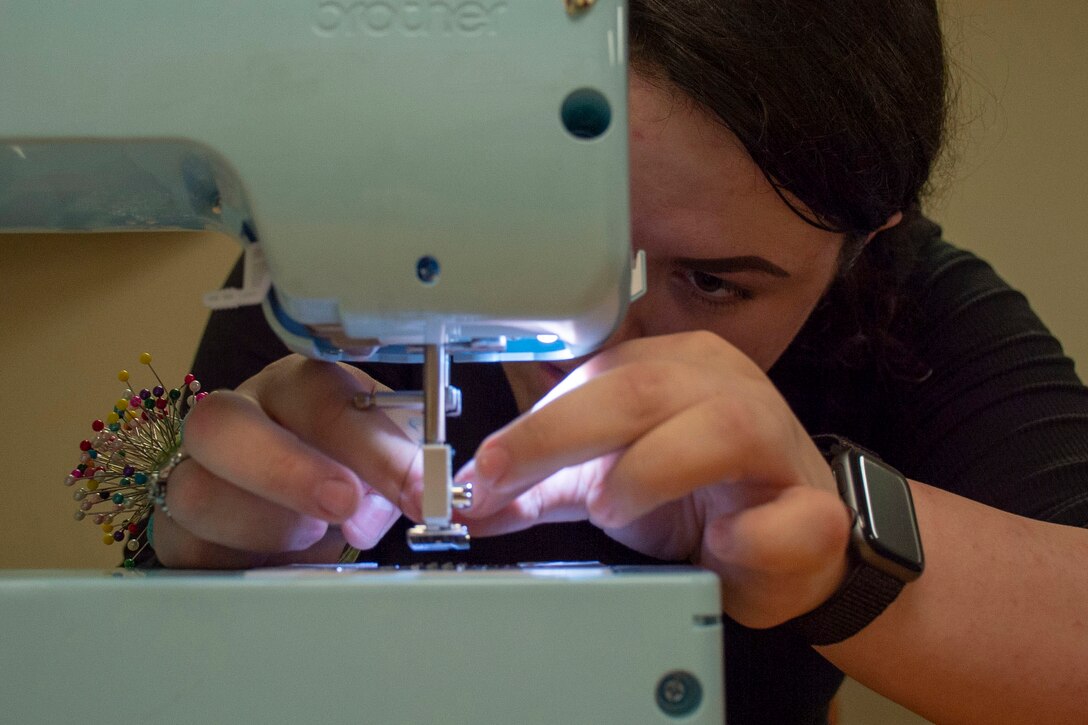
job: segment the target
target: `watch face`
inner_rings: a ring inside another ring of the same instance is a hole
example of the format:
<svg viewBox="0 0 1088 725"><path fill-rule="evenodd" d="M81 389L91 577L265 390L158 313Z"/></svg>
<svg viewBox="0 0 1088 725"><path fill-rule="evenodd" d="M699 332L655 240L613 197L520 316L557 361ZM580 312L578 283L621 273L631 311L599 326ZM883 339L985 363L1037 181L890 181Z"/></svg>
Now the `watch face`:
<svg viewBox="0 0 1088 725"><path fill-rule="evenodd" d="M854 495L865 544L873 550L867 556L863 546L862 556L871 564L906 581L916 578L923 569L923 554L908 483L900 474L879 461L861 454L854 457Z"/></svg>

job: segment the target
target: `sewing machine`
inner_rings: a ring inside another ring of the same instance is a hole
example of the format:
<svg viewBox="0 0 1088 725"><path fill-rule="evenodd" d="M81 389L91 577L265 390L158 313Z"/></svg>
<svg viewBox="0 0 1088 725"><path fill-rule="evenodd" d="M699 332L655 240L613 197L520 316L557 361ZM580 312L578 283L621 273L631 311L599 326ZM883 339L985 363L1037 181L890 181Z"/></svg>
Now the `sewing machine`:
<svg viewBox="0 0 1088 725"><path fill-rule="evenodd" d="M453 485L444 419L459 408L459 393L448 384L449 362L564 359L589 353L606 339L645 284L641 258L630 251L626 173L626 21L624 0L189 0L185 2L0 0L0 232L96 232L163 229L219 231L238 240L247 262L244 287L208 293L204 301L214 308L260 303L269 322L291 349L321 360L421 362L424 389L361 396L358 407L381 407L421 439L424 467L423 522L408 532L413 549L438 552L470 546L469 531L451 520L454 508L471 506L471 489ZM651 722L650 717L721 722L720 624L715 580L701 571L626 574L599 567L593 577L582 567L524 567L510 572L458 574L457 585L486 599L520 581L527 592L545 584L581 598L569 610L576 618L617 582L644 592L669 591L678 609L664 619L698 634L697 656L675 658L639 691L659 687L657 704L614 721ZM42 610L30 592L123 589L140 616L152 614L164 591L177 589L199 601L209 590L245 600L252 588L322 597L414 586L431 593L433 572L336 570L339 576L259 573L222 578L199 575L122 580L57 576L11 577L0 589L5 609L24 603L29 617ZM422 663L414 669L425 683L459 668L442 646L464 646L424 626ZM627 606L647 612L632 633L634 648L665 609L650 596L630 595ZM446 630L459 626L442 602L408 627L433 619ZM700 683L698 704L676 695L693 687L662 673L680 672ZM152 636L141 644L166 654L179 643ZM313 636L326 643L333 632L315 629ZM619 646L615 661L637 656ZM487 609L470 603L461 616ZM591 635L572 626L578 643ZM687 704L670 712L669 697ZM27 699L4 691L8 703Z"/></svg>
<svg viewBox="0 0 1088 725"><path fill-rule="evenodd" d="M7 2L0 6L0 93L0 229L15 231L198 229L219 231L238 239L246 253L247 286L208 295L209 306L263 304L268 319L290 348L326 360L423 362L425 386L417 395L378 395L362 404L423 408L424 524L408 534L415 549L465 548L469 533L450 521L452 507L470 505L470 491L452 485L443 424L459 399L446 383L448 360L548 359L584 355L604 340L623 314L631 294L626 177L626 68L622 3L548 2L226 2L207 0L176 5L117 1L88 4Z"/></svg>

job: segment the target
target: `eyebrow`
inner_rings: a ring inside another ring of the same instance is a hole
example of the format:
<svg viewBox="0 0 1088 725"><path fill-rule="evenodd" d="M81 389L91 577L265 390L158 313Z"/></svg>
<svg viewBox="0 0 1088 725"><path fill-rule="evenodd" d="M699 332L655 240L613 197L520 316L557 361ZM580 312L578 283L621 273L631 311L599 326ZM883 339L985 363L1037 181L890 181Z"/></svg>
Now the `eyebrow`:
<svg viewBox="0 0 1088 725"><path fill-rule="evenodd" d="M758 255L718 258L679 258L675 261L680 265L706 273L730 273L748 271L762 272L778 278L790 278L790 273L766 259Z"/></svg>

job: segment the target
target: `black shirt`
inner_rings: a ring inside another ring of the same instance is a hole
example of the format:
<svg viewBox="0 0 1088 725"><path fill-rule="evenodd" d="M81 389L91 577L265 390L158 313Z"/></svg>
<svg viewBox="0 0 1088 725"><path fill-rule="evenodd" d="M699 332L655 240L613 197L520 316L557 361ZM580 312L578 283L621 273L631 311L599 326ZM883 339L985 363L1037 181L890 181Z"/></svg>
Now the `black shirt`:
<svg viewBox="0 0 1088 725"><path fill-rule="evenodd" d="M1013 291L981 259L941 241L939 227L918 219L909 231L914 250L911 263L899 272L895 295L862 294L848 304L830 294L769 373L809 433L835 433L859 442L910 477L1010 512L1060 523L1088 526L1088 392L1077 378L1073 365L1018 292ZM829 701L843 679L840 672L786 629L751 630L727 619L725 629L727 719L733 725L758 722L783 723L826 722ZM595 560L605 563L645 563L651 560L615 542L585 522L547 525L505 536L474 540L471 551L443 555L441 560L494 564L557 560ZM193 369L206 390L235 386L287 352L256 307L212 314ZM499 365L460 364L452 366L451 381L463 391L464 414L448 422L447 436L455 450L455 468L465 463L485 436L517 415L512 394ZM850 305L877 304L878 298L896 300L886 328L863 345L852 345L837 332L839 320L857 317ZM403 520L364 558L384 564L435 561L435 554L421 555L406 549ZM421 375L415 366L373 365L362 367L393 389L419 388ZM227 284L240 284L240 264Z"/></svg>

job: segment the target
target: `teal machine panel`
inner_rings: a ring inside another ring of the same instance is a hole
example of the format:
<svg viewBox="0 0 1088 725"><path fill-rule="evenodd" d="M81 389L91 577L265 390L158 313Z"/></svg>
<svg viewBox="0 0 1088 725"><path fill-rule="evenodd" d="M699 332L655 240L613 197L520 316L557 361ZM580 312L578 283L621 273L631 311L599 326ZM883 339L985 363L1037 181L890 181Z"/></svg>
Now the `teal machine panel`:
<svg viewBox="0 0 1088 725"><path fill-rule="evenodd" d="M220 575L164 572L8 572L0 574L0 638L0 693L5 721L29 724L200 723L325 723L521 725L577 724L582 725L720 725L723 721L721 629L716 577L706 572L684 569L611 569L602 567L527 566L522 568L460 571L290 568Z"/></svg>

